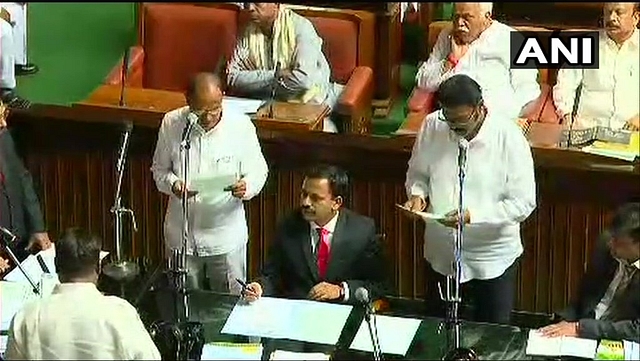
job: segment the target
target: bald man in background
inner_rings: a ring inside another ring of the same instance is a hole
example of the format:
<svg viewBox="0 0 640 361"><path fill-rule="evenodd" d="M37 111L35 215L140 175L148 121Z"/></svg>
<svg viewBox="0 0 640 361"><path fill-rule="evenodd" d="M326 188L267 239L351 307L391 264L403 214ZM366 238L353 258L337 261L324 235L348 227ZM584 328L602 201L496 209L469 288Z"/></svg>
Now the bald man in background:
<svg viewBox="0 0 640 361"><path fill-rule="evenodd" d="M182 233L182 197L185 192L189 201L189 240L187 253L188 281L187 287L191 289L207 289L218 292L241 294L241 287L235 279L246 280L246 250L248 239L248 230L243 202L251 199L261 191L267 178L268 168L259 143L255 127L248 115L223 106L220 80L215 74L199 73L191 81L186 92L187 106L168 112L162 122L153 159L152 170L158 190L170 196L165 222L165 239L168 250L181 249L183 244ZM188 122L195 122L190 136L189 173L185 183L182 164L183 156L180 147Z"/></svg>
<svg viewBox="0 0 640 361"><path fill-rule="evenodd" d="M455 3L452 26L441 31L428 60L420 67L416 76L417 86L430 92L435 92L440 84L445 80L456 74L468 75L480 84L486 105L490 111L502 113L505 117L516 121L527 104L537 99L540 94L540 87L537 81L538 71L534 69L510 69L510 36L515 29L492 19L492 2L477 2L475 3Z"/></svg>

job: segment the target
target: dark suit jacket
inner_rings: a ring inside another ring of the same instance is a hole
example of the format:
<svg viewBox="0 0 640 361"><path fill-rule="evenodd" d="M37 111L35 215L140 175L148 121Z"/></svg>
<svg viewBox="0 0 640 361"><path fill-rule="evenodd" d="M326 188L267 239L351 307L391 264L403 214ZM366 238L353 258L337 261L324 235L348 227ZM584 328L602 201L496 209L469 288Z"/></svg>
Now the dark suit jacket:
<svg viewBox="0 0 640 361"><path fill-rule="evenodd" d="M580 327L580 336L585 338L619 340L625 339L640 342L640 270L636 271L632 279L623 293L611 301L612 313L610 319L604 320L596 320L594 310L606 292L618 269L618 261L611 256L607 243L609 237L605 234L599 240L582 281L577 298L572 301L568 308L558 314L567 321L579 321Z"/></svg>
<svg viewBox="0 0 640 361"><path fill-rule="evenodd" d="M12 135L5 129L1 129L0 135L0 225L8 229L20 238L21 245L12 248L17 256L25 246L32 234L46 231L38 197L34 189L31 176L16 151Z"/></svg>
<svg viewBox="0 0 640 361"><path fill-rule="evenodd" d="M280 223L260 280L265 295L292 298L306 298L312 287L323 281L335 284L346 282L348 286L348 303L355 303L355 290L362 286L368 290L371 299L381 298L386 292L386 276L384 260L380 242L376 236L375 225L372 219L343 208L339 213L330 248L330 258L325 279L321 280L318 274L317 264L312 253L311 236L311 226L302 216L300 211L293 212Z"/></svg>

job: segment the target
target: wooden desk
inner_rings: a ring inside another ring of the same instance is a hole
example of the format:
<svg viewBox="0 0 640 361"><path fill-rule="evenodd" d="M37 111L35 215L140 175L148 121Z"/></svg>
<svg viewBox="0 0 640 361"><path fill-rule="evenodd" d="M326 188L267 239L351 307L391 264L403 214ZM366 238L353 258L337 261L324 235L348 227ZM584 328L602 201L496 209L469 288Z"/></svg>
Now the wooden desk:
<svg viewBox="0 0 640 361"><path fill-rule="evenodd" d="M322 132L296 132L258 128L261 145L269 166L268 182L258 196L246 203L249 232L248 265L249 279L258 274L276 232L276 222L298 205L303 169L314 163L328 163L340 166L349 172L351 185L347 199L350 208L375 220L379 232L387 235L384 243L393 294L411 298L424 296L426 283L423 256L423 225L400 216L393 205L407 201L404 183L413 137L379 137L350 134L326 134ZM532 151L536 168L537 210L521 225L524 253L518 267L518 276L516 309L546 313L563 308L576 290L599 234L607 224L612 211L622 202L640 198L640 173L622 162L568 150L533 147ZM122 128L106 122L98 122L102 112L81 113L77 107L41 107L36 110L12 113L10 122L16 142L39 189L49 231L55 235L68 226L79 226L101 235L105 242L105 249L113 249L113 228L110 210L114 188L115 160ZM135 118L122 192L127 204L135 211L140 223L139 232L127 234L123 248L125 257L147 257L159 262L163 257L163 223L166 207L166 196L158 192L149 169L157 137L157 125Z"/></svg>
<svg viewBox="0 0 640 361"><path fill-rule="evenodd" d="M252 117L257 127L284 130L309 131L314 130L319 131L323 131L323 122L330 112L330 108L324 104L308 104L277 102L272 103L267 103L259 109L256 115ZM270 114L272 104L273 106L273 114Z"/></svg>

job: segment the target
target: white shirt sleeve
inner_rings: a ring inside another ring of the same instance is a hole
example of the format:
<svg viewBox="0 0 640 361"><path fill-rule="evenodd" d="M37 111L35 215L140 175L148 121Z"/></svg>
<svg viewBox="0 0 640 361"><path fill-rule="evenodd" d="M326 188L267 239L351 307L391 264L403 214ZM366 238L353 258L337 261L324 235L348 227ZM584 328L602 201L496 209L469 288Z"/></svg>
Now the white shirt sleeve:
<svg viewBox="0 0 640 361"><path fill-rule="evenodd" d="M245 136L245 144L241 157L243 177L246 183L246 191L243 200L249 200L256 196L262 189L266 181L268 174L268 166L262 152L261 146L258 139L255 127L249 118L246 123L248 124Z"/></svg>
<svg viewBox="0 0 640 361"><path fill-rule="evenodd" d="M425 148L429 144L429 140L433 128L432 123L438 121L437 116L440 112L434 112L427 115L423 121L421 128L415 140L411 156L409 161L405 185L408 198L412 196L419 196L426 200L429 192L429 180L430 176L429 171L429 151Z"/></svg>
<svg viewBox="0 0 640 361"><path fill-rule="evenodd" d="M450 50L450 42L449 31L445 29L441 31L428 60L421 65L416 75L416 80L417 86L428 91L435 91L442 81L453 75L453 69L446 71L445 70L448 60L447 60Z"/></svg>
<svg viewBox="0 0 640 361"><path fill-rule="evenodd" d="M576 96L576 91L583 80L583 69L575 69L563 68L559 70L556 83L553 89L553 99L559 116L562 117L572 112Z"/></svg>
<svg viewBox="0 0 640 361"><path fill-rule="evenodd" d="M536 206L536 188L533 159L530 146L523 133L515 123L508 123L502 126L508 127L507 136L503 141L503 151L505 155L505 162L503 166L507 175L506 184L503 191L501 199L498 203L484 206L480 209L469 209L472 224L508 225L521 223L532 213Z"/></svg>
<svg viewBox="0 0 640 361"><path fill-rule="evenodd" d="M514 96L512 100L519 110L519 112L529 103L535 100L539 97L541 92L539 83L537 81L538 73L538 69L511 69L510 71L511 85L514 91Z"/></svg>
<svg viewBox="0 0 640 361"><path fill-rule="evenodd" d="M154 180L159 191L169 195L173 195L172 188L173 184L180 178L174 173L171 155L171 135L169 131L172 119L175 113L171 112L165 115L159 129L157 142L153 157L151 170L152 170Z"/></svg>
<svg viewBox="0 0 640 361"><path fill-rule="evenodd" d="M160 353L140 318L136 309L126 301L122 300L122 310L120 314L121 317L118 324L124 351L129 356L128 360L161 360Z"/></svg>

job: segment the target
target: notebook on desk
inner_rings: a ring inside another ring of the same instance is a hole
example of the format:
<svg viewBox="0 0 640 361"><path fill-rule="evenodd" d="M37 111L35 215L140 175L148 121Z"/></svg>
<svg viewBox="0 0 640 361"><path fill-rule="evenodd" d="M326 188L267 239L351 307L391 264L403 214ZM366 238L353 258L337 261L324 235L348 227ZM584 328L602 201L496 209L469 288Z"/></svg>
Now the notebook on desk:
<svg viewBox="0 0 640 361"><path fill-rule="evenodd" d="M529 332L526 350L526 355L545 356L562 356L575 357L589 359L594 359L596 355L596 350L598 344L596 340L585 339L573 337L558 337L554 338L541 336L543 335L537 330L530 330Z"/></svg>

